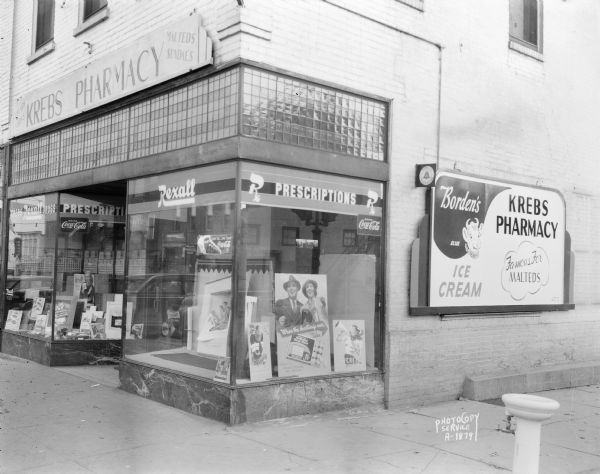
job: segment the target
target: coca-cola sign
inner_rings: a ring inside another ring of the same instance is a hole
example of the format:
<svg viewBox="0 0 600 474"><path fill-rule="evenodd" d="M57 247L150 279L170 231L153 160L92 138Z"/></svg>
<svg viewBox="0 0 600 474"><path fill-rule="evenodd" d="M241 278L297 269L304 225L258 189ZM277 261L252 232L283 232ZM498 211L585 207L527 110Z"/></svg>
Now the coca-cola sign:
<svg viewBox="0 0 600 474"><path fill-rule="evenodd" d="M369 215L359 215L357 222L357 235L362 235L381 236L381 217Z"/></svg>
<svg viewBox="0 0 600 474"><path fill-rule="evenodd" d="M89 229L89 219L85 218L81 218L61 217L60 222L60 227L62 232L87 232Z"/></svg>

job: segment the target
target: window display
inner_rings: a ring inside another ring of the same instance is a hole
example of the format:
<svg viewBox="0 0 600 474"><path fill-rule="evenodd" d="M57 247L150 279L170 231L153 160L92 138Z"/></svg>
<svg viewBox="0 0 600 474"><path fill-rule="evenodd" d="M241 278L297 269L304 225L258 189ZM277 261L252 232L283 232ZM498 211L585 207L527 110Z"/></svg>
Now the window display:
<svg viewBox="0 0 600 474"><path fill-rule="evenodd" d="M128 276L126 294L127 317L123 356L133 361L223 382L244 383L290 377L307 377L378 369L380 357L380 252L383 186L379 183L244 163L214 166L133 180L129 183L128 214ZM238 195L242 197L236 213L236 173L240 172ZM350 229L355 236L352 243L346 238ZM238 222L239 233L235 232L234 222Z"/></svg>
<svg viewBox="0 0 600 474"><path fill-rule="evenodd" d="M379 183L330 176L314 173L243 163L242 168L241 213L242 241L238 258L246 263L246 284L238 287L238 298L246 300L243 344L237 343L236 381L240 383L285 377L303 377L363 371L378 368L380 358L380 290L383 186ZM260 236L258 242L247 238L246 226L255 229L254 234ZM265 351L266 340L269 344L269 357L260 357ZM261 334L261 344L256 343L258 330ZM349 230L354 238L348 239Z"/></svg>
<svg viewBox="0 0 600 474"><path fill-rule="evenodd" d="M124 356L128 359L225 382L229 381L230 346L229 339L232 317L232 261L234 224L235 178L236 168L234 163L213 167L132 180L129 185L128 220L129 259L126 297L127 307L127 325L124 346Z"/></svg>
<svg viewBox="0 0 600 474"><path fill-rule="evenodd" d="M57 240L56 293L56 302L54 314L54 340L121 339L123 317L122 310L124 283L125 205L124 196L114 195L108 196L78 192L73 194L61 193L59 200L60 219Z"/></svg>
<svg viewBox="0 0 600 474"><path fill-rule="evenodd" d="M51 314L53 291L54 256L57 218L57 194L14 199L10 202L6 290L5 296L6 317L5 330L46 338L52 338Z"/></svg>
<svg viewBox="0 0 600 474"><path fill-rule="evenodd" d="M69 194L65 193L16 199L10 202L9 244L6 292L6 322L5 329L23 334L54 340L121 339L123 293L124 287L124 232L125 216L124 195L120 196L111 189L110 197L78 193Z"/></svg>

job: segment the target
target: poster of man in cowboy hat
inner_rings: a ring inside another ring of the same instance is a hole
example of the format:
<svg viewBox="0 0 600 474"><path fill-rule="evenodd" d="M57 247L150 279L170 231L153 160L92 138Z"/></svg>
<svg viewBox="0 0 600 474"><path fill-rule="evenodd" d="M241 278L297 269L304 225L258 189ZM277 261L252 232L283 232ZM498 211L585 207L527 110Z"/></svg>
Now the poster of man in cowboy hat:
<svg viewBox="0 0 600 474"><path fill-rule="evenodd" d="M276 273L274 281L275 287L275 298L274 311L276 319L277 352L279 376L307 376L331 372L330 338L327 305L327 275Z"/></svg>

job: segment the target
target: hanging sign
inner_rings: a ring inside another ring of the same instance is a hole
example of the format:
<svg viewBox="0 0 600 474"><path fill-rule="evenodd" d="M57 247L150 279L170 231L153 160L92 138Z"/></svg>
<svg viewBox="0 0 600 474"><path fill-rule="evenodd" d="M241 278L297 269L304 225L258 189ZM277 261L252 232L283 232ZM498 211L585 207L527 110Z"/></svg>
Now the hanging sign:
<svg viewBox="0 0 600 474"><path fill-rule="evenodd" d="M445 172L439 172L436 179L432 212L430 267L429 307L446 307L540 305L556 305L564 303L565 255L565 205L562 195L557 190L525 186Z"/></svg>
<svg viewBox="0 0 600 474"><path fill-rule="evenodd" d="M61 120L155 85L177 76L212 63L212 42L201 25L201 18L197 15L191 15L151 33L122 48L108 54L57 80L25 94L18 98L13 118L11 136L16 136Z"/></svg>

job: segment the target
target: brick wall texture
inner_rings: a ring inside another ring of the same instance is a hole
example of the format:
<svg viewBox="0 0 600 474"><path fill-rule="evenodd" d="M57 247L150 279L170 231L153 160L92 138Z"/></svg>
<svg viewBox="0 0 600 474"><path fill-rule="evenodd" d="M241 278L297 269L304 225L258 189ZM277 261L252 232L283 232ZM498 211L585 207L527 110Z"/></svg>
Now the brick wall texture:
<svg viewBox="0 0 600 474"><path fill-rule="evenodd" d="M546 0L543 10L543 61L508 49L508 1L485 2L477 11L478 2L425 0L420 10L397 0L285 0L245 0L243 8L234 0L161 0L129 1L109 0L110 19L74 38L72 33L77 23L78 1L56 2L55 51L29 66L24 59L31 54L31 2L17 2L11 100L83 65L150 31L196 10L214 42L215 65L240 57L391 100L389 148L390 179L387 190L386 335L386 393L388 406L409 407L459 397L465 376L507 371L520 371L545 365L600 360L600 252L594 238L599 235L600 193L597 188L600 110L598 57L600 52L600 3L595 0L562 1ZM575 311L450 318L408 316L410 246L424 212L425 190L414 187L414 164L438 161L438 167L527 184L556 188L563 193L567 206L567 224L575 254ZM5 117L6 81L0 73L0 113ZM93 43L92 55L82 41Z"/></svg>

